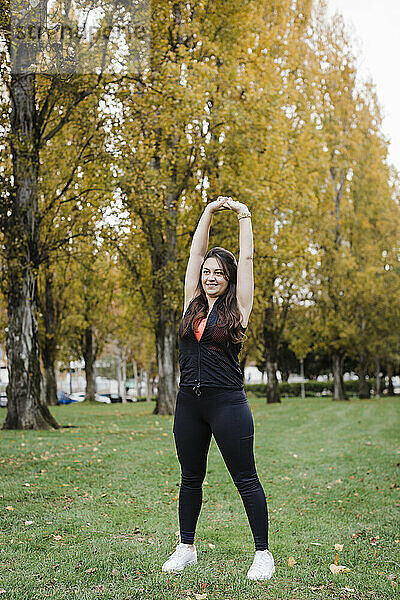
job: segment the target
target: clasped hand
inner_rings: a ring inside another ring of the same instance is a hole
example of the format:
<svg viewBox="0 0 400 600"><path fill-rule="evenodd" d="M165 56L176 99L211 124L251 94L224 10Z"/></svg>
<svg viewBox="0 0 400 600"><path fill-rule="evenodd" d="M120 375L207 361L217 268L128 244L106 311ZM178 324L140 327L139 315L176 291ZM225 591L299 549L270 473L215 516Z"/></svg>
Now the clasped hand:
<svg viewBox="0 0 400 600"><path fill-rule="evenodd" d="M247 211L248 209L246 205L242 203L235 201L230 197L218 196L217 200L212 202L207 205L207 209L212 213L223 210L228 209L232 210L238 214Z"/></svg>

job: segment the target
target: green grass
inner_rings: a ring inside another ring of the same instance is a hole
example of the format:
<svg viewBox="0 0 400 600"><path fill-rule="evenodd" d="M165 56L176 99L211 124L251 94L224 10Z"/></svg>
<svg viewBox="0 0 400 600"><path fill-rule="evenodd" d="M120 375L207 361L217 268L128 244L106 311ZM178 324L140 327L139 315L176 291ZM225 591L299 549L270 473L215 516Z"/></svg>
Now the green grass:
<svg viewBox="0 0 400 600"><path fill-rule="evenodd" d="M71 426L55 432L0 432L0 579L0 600L74 599L195 599L195 594L206 594L207 600L293 599L392 598L399 597L399 468L400 464L399 423L399 399L387 398L336 403L329 399L284 399L280 405L266 405L264 400L248 395L255 422L255 450L257 469L268 500L270 549L275 557L276 574L269 582L251 582L245 578L255 552L252 537L241 500L213 440L211 445L202 506L196 537L199 563L178 574L162 574L161 567L177 543L180 469L177 461L172 431L172 417L153 416L154 403L56 406L54 413L60 425ZM337 561L351 571L333 576L328 566L335 562L335 544L344 544ZM296 561L294 567L287 564L290 556Z"/></svg>

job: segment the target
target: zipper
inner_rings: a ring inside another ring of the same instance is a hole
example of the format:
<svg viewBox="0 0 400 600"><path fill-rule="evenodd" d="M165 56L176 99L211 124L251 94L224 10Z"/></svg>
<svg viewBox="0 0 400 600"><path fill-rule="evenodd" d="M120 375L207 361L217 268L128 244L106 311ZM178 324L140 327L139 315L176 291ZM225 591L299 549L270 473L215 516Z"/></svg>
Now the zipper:
<svg viewBox="0 0 400 600"><path fill-rule="evenodd" d="M206 324L201 337L198 341L196 337L196 339L198 347L198 379L197 383L193 388L193 389L198 397L201 395L201 391L200 387L201 383L201 340L205 334L205 330L208 324L209 319L213 310L214 310L215 302L213 306L213 307L207 316L207 319Z"/></svg>
<svg viewBox="0 0 400 600"><path fill-rule="evenodd" d="M198 397L201 395L201 391L200 387L201 383L201 373L200 369L201 361L201 351L200 353L201 348L200 341L198 343L198 380L196 385L193 389Z"/></svg>
<svg viewBox="0 0 400 600"><path fill-rule="evenodd" d="M201 391L200 387L201 383L201 339L205 333L205 329L207 326L209 316L208 314L206 325L204 329L201 337L198 341L196 337L196 339L198 350L198 378L197 383L193 388L193 389L198 397L201 395Z"/></svg>

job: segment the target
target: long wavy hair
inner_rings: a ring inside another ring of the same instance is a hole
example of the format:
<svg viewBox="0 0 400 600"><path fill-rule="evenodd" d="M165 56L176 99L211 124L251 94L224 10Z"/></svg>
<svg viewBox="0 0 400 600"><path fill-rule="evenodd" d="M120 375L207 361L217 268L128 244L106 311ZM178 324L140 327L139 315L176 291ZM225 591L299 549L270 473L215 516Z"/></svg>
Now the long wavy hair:
<svg viewBox="0 0 400 600"><path fill-rule="evenodd" d="M233 343L239 343L246 339L244 332L240 328L240 313L236 297L237 273L237 262L235 256L229 251L221 247L214 247L207 252L201 265L199 279L194 298L189 304L188 308L182 322L182 336L186 335L191 327L194 331L201 320L207 317L208 309L208 300L202 284L202 274L205 261L209 258L214 257L217 261L223 271L225 279L228 281L228 285L217 307L218 313L218 326L225 328L227 339Z"/></svg>

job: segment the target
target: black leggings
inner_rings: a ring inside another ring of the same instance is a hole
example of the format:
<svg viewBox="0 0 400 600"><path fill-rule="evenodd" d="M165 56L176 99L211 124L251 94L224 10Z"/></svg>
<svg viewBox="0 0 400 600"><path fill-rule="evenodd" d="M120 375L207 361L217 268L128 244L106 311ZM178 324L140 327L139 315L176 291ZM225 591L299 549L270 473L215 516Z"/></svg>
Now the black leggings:
<svg viewBox="0 0 400 600"><path fill-rule="evenodd" d="M200 397L190 388L179 388L174 419L173 430L178 458L181 466L181 485L179 495L179 519L181 543L193 544L196 526L202 503L202 484L206 474L207 456L212 434L213 434L223 458L242 499L253 535L256 550L268 550L268 514L265 494L257 474L253 455L254 425L251 410L244 391L202 387Z"/></svg>

